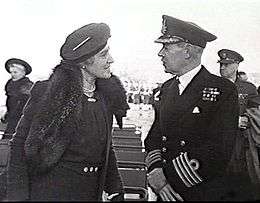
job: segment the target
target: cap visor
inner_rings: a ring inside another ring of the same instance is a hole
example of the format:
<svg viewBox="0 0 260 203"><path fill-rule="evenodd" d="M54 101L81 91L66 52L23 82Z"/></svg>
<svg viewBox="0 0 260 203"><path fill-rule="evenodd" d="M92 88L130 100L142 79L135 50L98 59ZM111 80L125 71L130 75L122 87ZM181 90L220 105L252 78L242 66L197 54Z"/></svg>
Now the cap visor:
<svg viewBox="0 0 260 203"><path fill-rule="evenodd" d="M234 61L227 60L225 59L221 59L223 60L219 60L218 63L229 64L234 63Z"/></svg>

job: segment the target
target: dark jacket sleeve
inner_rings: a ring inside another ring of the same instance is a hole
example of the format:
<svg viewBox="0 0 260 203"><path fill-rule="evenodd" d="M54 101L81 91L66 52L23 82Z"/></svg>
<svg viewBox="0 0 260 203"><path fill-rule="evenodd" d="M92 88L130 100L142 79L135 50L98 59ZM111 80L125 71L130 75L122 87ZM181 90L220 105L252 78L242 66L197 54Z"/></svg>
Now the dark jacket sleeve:
<svg viewBox="0 0 260 203"><path fill-rule="evenodd" d="M160 126L160 103L158 100L158 107L157 105L155 109L154 107L155 118L153 123L148 133L146 139L145 137L144 143L146 154L147 154L146 159L147 161L148 156L152 156L154 157L159 154L161 153L157 151L159 150L157 149L161 149L161 144L162 134ZM149 161L150 163L146 166L148 166L148 172L152 171L154 168L158 168L162 167L162 161L160 158L155 160ZM161 97L159 94L159 99L161 99Z"/></svg>
<svg viewBox="0 0 260 203"><path fill-rule="evenodd" d="M21 201L29 199L29 183L27 167L26 160L24 152L24 143L29 132L34 113L36 109L36 105L38 102L37 88L36 87L32 89L31 96L24 109L24 113L19 122L17 128L17 130L13 137L10 141L9 146L10 144L10 149L9 162L7 168L7 201Z"/></svg>
<svg viewBox="0 0 260 203"><path fill-rule="evenodd" d="M122 193L123 191L123 186L120 174L119 175L118 167L116 159L114 150L112 146L113 145L111 145L109 153L109 157L107 171L105 186L104 190L108 193L110 194L115 193Z"/></svg>

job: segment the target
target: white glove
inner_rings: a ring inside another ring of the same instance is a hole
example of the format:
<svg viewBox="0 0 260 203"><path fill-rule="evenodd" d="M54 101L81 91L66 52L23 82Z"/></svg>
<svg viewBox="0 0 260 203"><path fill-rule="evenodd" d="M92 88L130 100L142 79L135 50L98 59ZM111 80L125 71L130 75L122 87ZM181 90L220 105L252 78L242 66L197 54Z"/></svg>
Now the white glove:
<svg viewBox="0 0 260 203"><path fill-rule="evenodd" d="M148 178L147 179L149 184L154 190L157 194L159 194L163 201L177 201L175 200L183 201L183 199L178 193L174 191L170 185L168 184L163 172L162 168L155 168L148 174Z"/></svg>
<svg viewBox="0 0 260 203"><path fill-rule="evenodd" d="M249 121L247 117L245 116L239 116L239 128L244 129L246 129L248 127L249 123Z"/></svg>

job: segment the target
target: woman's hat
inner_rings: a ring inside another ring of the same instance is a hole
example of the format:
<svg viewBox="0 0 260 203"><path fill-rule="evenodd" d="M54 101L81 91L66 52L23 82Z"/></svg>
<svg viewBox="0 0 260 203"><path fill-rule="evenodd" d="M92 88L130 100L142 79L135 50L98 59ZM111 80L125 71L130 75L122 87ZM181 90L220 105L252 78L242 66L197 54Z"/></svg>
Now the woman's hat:
<svg viewBox="0 0 260 203"><path fill-rule="evenodd" d="M105 47L110 36L110 30L109 26L104 23L91 23L80 28L71 33L66 39L60 50L60 56L65 60L67 60L77 62L82 62L87 59L93 56L103 49Z"/></svg>
<svg viewBox="0 0 260 203"><path fill-rule="evenodd" d="M32 69L30 65L26 62L23 60L15 58L10 58L12 59L7 60L5 64L5 69L8 70L6 71L10 73L10 66L13 64L17 64L22 65L25 69L25 74L27 75L31 73Z"/></svg>

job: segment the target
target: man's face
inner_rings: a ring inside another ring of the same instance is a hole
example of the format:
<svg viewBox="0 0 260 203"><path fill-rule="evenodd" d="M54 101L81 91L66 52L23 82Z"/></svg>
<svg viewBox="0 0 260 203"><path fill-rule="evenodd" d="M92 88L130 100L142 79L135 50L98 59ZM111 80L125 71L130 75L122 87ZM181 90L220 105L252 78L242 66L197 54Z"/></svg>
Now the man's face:
<svg viewBox="0 0 260 203"><path fill-rule="evenodd" d="M165 72L180 76L181 75L182 75L184 70L183 69L187 64L186 60L185 59L185 48L182 47L177 44L163 44L163 48L159 51L158 56L160 56L163 63L163 65L165 68Z"/></svg>
<svg viewBox="0 0 260 203"><path fill-rule="evenodd" d="M246 81L248 80L248 78L246 74L242 74L239 76L241 80Z"/></svg>
<svg viewBox="0 0 260 203"><path fill-rule="evenodd" d="M111 77L110 64L114 62L114 61L109 52L109 47L108 45L104 48L98 53L93 57L93 63L91 64L87 67L87 71L92 75L97 78L109 78Z"/></svg>
<svg viewBox="0 0 260 203"><path fill-rule="evenodd" d="M238 63L232 63L228 64L224 63L220 63L220 75L225 78L231 78L236 76L236 74L238 67Z"/></svg>
<svg viewBox="0 0 260 203"><path fill-rule="evenodd" d="M12 80L16 81L24 77L26 76L24 75L26 75L24 66L23 66L19 64L11 64L9 69L12 79Z"/></svg>

